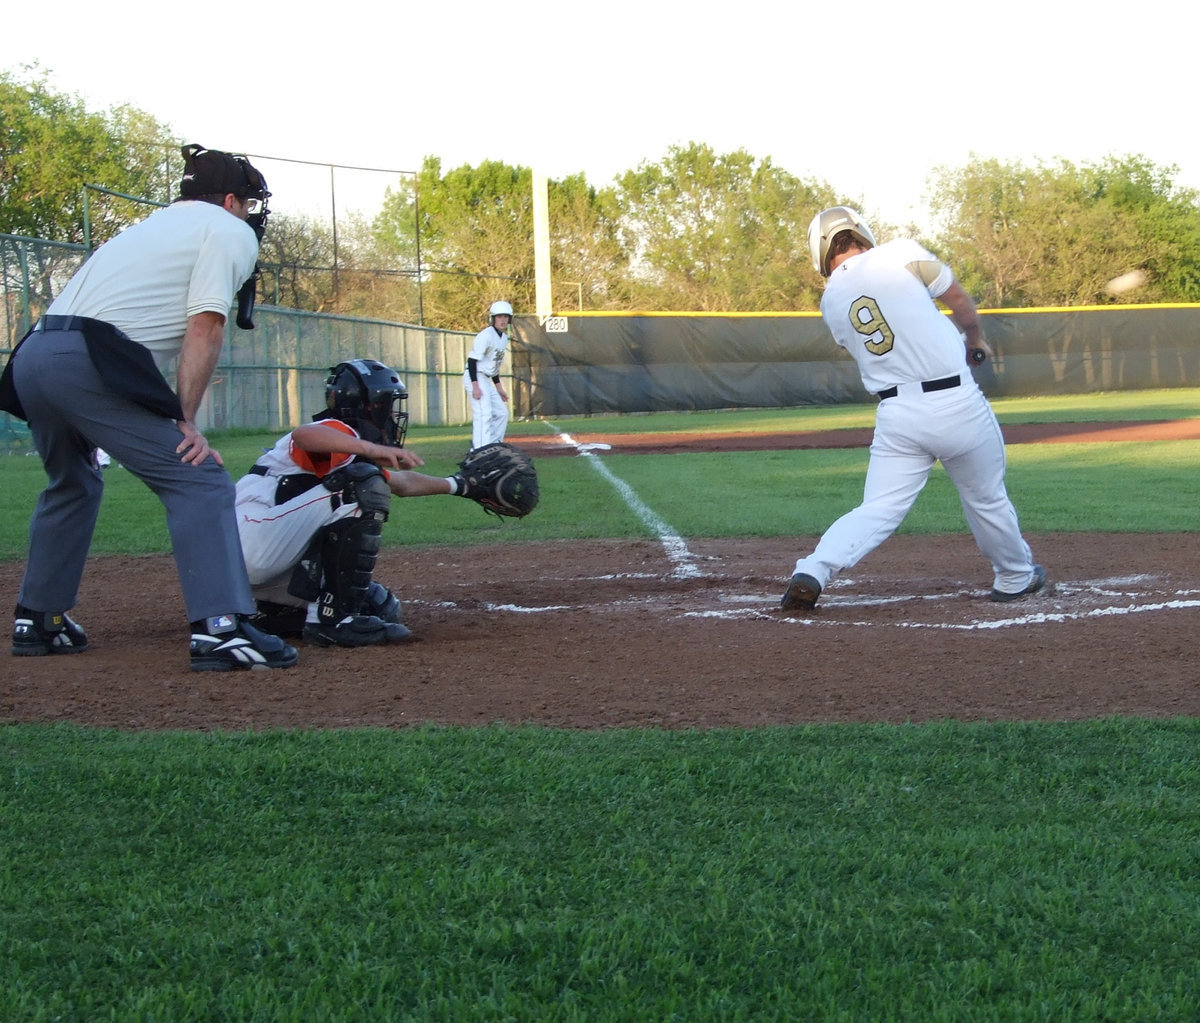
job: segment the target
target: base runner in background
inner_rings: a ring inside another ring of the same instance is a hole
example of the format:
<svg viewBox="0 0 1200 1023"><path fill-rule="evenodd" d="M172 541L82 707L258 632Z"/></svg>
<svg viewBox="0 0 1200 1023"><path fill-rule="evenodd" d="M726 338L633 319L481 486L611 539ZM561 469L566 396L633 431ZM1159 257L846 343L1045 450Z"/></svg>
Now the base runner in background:
<svg viewBox="0 0 1200 1023"><path fill-rule="evenodd" d="M508 344L508 330L513 314L512 306L506 301L496 301L489 308L489 325L477 334L467 358L467 366L464 372L464 383L471 405L473 420L472 448L477 449L489 444L503 442L509 419L507 403L509 397L501 381L500 371Z"/></svg>

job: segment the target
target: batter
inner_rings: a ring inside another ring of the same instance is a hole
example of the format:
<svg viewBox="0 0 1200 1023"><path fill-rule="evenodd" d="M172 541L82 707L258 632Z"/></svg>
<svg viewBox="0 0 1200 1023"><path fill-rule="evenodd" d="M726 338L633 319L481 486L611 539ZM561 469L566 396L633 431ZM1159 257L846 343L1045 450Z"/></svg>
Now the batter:
<svg viewBox="0 0 1200 1023"><path fill-rule="evenodd" d="M1009 601L1037 592L1047 584L1043 567L1034 563L1005 487L1005 449L1001 431L992 409L968 369L967 357L977 364L992 354L981 334L978 309L949 269L915 241L901 239L879 245L857 211L840 205L820 212L810 224L808 240L815 268L827 279L820 312L836 343L855 359L865 388L880 397L862 503L829 526L811 555L799 559L780 606L787 611L811 609L832 579L865 557L897 529L923 488L935 461L941 461L958 492L967 522L980 549L993 566L992 601ZM943 315L935 300L947 305L951 316Z"/></svg>

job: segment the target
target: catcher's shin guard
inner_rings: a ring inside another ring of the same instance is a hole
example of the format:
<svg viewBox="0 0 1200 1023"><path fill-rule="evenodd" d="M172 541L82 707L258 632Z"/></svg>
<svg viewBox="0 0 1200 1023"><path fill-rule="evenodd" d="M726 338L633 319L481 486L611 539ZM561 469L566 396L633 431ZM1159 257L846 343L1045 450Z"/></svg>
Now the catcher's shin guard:
<svg viewBox="0 0 1200 1023"><path fill-rule="evenodd" d="M324 537L324 528L315 534L300 559L294 567L287 589L288 593L308 603L317 600L321 592Z"/></svg>
<svg viewBox="0 0 1200 1023"><path fill-rule="evenodd" d="M353 489L360 513L357 517L343 519L323 528L321 556L323 580L322 591L318 599L318 617L322 623L335 624L348 616L359 614L367 602L381 542L382 527L388 516L390 491L381 473L376 468L374 474L365 474L342 491L344 496Z"/></svg>

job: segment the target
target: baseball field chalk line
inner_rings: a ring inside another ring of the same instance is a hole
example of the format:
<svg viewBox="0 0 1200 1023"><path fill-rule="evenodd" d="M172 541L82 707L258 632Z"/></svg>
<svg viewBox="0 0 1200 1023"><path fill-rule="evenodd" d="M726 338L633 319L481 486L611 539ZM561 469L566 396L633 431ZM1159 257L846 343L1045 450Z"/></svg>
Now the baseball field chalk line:
<svg viewBox="0 0 1200 1023"><path fill-rule="evenodd" d="M689 550L684 540L664 521L638 497L636 493L626 482L615 476L595 453L595 449L608 449L609 445L579 444L567 433L548 423L564 442L574 448L580 457L586 458L593 469L614 487L637 517L656 537L663 547L668 558L674 567L672 574L677 578L697 578L704 574L697 566L695 557Z"/></svg>
<svg viewBox="0 0 1200 1023"><path fill-rule="evenodd" d="M583 610L625 612L631 609L658 609L669 617L729 620L759 620L803 628L852 628L875 627L961 631L984 631L1055 624L1122 616L1200 609L1200 589L1173 589L1154 576L1142 575L1117 578L1082 580L1055 580L1051 610L1028 610L1000 618L951 622L939 619L935 609L931 621L882 621L857 616L872 608L905 603L927 608L947 601L959 606L963 597L985 600L988 590L962 586L939 593L880 594L860 593L828 594L823 606L827 612L855 612L855 617L803 616L780 615L776 595L744 591L744 580L726 579L729 586L717 592L707 588L695 603L714 602L719 606L686 610L678 605L688 597L678 592L656 594L648 592L607 601L585 604L528 605L516 603L484 603L485 611L527 615ZM652 572L620 572L561 577L563 582L618 582L622 580L671 579L676 575ZM412 602L453 609L459 606L456 601L423 601L418 598ZM870 577L842 581L870 588ZM694 573L711 579L711 573Z"/></svg>

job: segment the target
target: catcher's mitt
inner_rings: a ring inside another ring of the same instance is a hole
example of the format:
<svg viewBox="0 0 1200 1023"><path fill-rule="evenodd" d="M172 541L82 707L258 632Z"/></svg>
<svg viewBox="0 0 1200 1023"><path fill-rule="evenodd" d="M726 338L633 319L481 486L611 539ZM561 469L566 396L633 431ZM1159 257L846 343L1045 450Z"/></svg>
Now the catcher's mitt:
<svg viewBox="0 0 1200 1023"><path fill-rule="evenodd" d="M539 500L539 488L537 474L532 461L524 452L508 443L497 442L471 450L459 465L461 471L456 474L460 495L475 501L487 511L500 516L523 517L535 508Z"/></svg>

